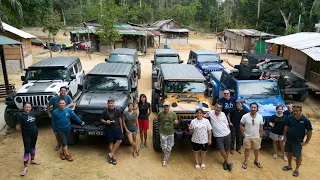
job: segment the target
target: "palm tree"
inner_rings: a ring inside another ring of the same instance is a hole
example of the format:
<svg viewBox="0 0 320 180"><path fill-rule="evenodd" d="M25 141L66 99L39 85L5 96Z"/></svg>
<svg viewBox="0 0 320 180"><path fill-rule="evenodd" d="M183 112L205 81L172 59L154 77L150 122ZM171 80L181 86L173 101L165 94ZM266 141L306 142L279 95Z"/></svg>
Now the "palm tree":
<svg viewBox="0 0 320 180"><path fill-rule="evenodd" d="M311 10L311 11L310 15L316 14L320 15L320 0L314 0Z"/></svg>
<svg viewBox="0 0 320 180"><path fill-rule="evenodd" d="M21 18L23 17L23 13L21 4L19 0L0 0L0 8L1 6L3 7L7 7L7 8L15 10L17 12L18 12L19 17ZM0 17L0 32L3 32L4 30L2 24L1 15Z"/></svg>

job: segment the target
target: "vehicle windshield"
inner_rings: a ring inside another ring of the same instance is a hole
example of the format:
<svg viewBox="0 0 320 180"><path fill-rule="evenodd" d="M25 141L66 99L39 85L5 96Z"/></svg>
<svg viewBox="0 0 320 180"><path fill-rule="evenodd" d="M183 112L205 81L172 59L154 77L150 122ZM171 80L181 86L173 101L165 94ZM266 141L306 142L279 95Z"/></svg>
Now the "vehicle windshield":
<svg viewBox="0 0 320 180"><path fill-rule="evenodd" d="M159 66L160 64L167 63L179 63L179 56L157 56L156 59L156 65Z"/></svg>
<svg viewBox="0 0 320 180"><path fill-rule="evenodd" d="M133 63L134 61L134 56L130 55L114 54L110 54L108 62L118 63L120 62L129 63Z"/></svg>
<svg viewBox="0 0 320 180"><path fill-rule="evenodd" d="M287 69L289 68L287 62L288 61L271 61L271 62L263 64L262 66L261 64L261 69L264 70L276 70Z"/></svg>
<svg viewBox="0 0 320 180"><path fill-rule="evenodd" d="M239 92L239 96L244 96L261 95L266 95L270 96L279 95L278 86L277 82L269 81L271 82L263 81L255 81L251 82L239 82L239 86L238 88Z"/></svg>
<svg viewBox="0 0 320 180"><path fill-rule="evenodd" d="M186 92L197 93L199 92L202 93L204 92L206 87L204 83L202 82L167 82L166 87L166 92L169 93L182 93Z"/></svg>
<svg viewBox="0 0 320 180"><path fill-rule="evenodd" d="M67 70L63 68L43 68L39 69L28 69L26 76L26 79L29 80L63 80L67 79L68 75Z"/></svg>
<svg viewBox="0 0 320 180"><path fill-rule="evenodd" d="M220 56L218 55L214 55L214 54L212 55L200 55L198 56L198 60L200 63L211 62L219 62L220 60Z"/></svg>
<svg viewBox="0 0 320 180"><path fill-rule="evenodd" d="M113 77L95 76L88 76L85 78L84 85L84 89L88 91L124 91L128 90L128 82L127 78L123 77Z"/></svg>

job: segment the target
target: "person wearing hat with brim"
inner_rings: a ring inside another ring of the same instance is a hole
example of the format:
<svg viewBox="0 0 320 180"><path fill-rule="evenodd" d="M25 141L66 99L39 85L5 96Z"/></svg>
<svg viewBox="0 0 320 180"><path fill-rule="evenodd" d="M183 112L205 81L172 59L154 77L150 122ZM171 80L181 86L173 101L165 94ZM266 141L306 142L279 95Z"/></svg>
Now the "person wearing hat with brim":
<svg viewBox="0 0 320 180"><path fill-rule="evenodd" d="M238 77L239 80L250 80L251 72L253 69L257 68L262 65L266 63L270 62L270 59L266 59L262 62L259 63L255 65L254 64L250 65L249 66L249 62L247 58L245 58L241 61L243 62L239 65L235 65L231 64L227 59L226 61L230 66L239 70Z"/></svg>
<svg viewBox="0 0 320 180"><path fill-rule="evenodd" d="M163 104L164 110L158 114L158 119L160 135L160 142L162 150L164 153L163 163L163 167L165 167L167 166L167 162L169 158L172 148L174 144L174 125L179 123L175 112L170 111L170 103L168 102L164 102Z"/></svg>

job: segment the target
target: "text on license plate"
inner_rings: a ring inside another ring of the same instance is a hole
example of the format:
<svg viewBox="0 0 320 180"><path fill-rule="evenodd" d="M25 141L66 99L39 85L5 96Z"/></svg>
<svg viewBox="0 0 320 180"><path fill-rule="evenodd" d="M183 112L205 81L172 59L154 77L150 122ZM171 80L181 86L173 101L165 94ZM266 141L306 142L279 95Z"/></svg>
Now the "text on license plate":
<svg viewBox="0 0 320 180"><path fill-rule="evenodd" d="M99 136L104 136L105 134L105 132L93 131L95 132L88 132L88 135Z"/></svg>

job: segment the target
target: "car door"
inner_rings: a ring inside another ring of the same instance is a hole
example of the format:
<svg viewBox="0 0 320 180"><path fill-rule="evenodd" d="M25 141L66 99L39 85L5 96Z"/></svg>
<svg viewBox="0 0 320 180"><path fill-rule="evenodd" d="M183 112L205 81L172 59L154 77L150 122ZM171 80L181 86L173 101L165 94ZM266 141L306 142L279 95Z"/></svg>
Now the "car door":
<svg viewBox="0 0 320 180"><path fill-rule="evenodd" d="M71 76L76 76L74 77L76 78L71 80L69 88L71 92L71 94L73 97L77 94L78 90L78 84L82 84L83 82L84 73L82 69L82 67L80 61L79 61L75 64L74 64L70 70L71 74Z"/></svg>
<svg viewBox="0 0 320 180"><path fill-rule="evenodd" d="M128 81L129 81L129 86L130 96L130 100L128 101L135 103L137 102L138 94L138 89L137 91L138 83L137 78L139 78L135 76L134 73L132 73ZM133 92L131 88L133 87L136 87L136 90L134 91Z"/></svg>

